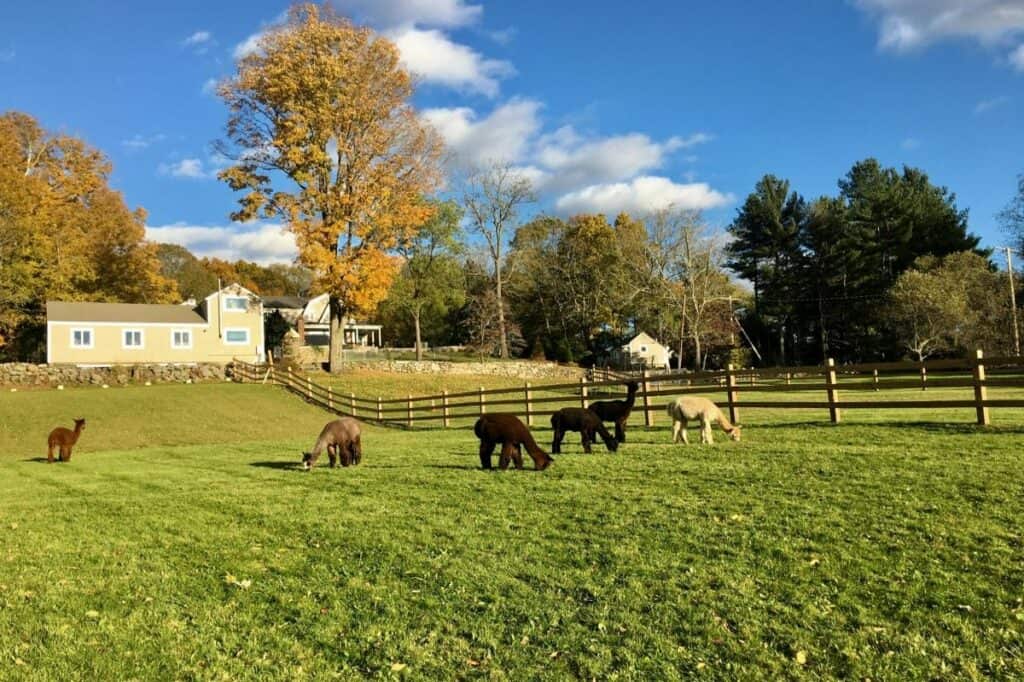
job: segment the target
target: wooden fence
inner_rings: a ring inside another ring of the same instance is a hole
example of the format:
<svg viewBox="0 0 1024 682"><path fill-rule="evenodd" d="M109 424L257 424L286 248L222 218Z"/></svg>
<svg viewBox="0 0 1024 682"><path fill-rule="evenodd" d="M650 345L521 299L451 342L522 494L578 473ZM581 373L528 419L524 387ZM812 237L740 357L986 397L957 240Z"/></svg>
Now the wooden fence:
<svg viewBox="0 0 1024 682"><path fill-rule="evenodd" d="M825 365L774 369L736 369L731 366L722 371L650 373L644 369L635 379L640 386L633 411L643 417L645 426L654 426L658 414L664 414L665 398L689 394L724 393L731 422L740 423L740 408L827 410L831 423L840 423L844 409L925 409L958 408L973 409L978 424L989 425L991 408L1024 408L1024 398L989 399L987 388L1024 388L1024 357L983 358L981 350L972 358L946 359L923 362L896 362L838 366L830 358ZM579 382L532 385L527 381L522 388L487 389L402 398L364 397L323 386L290 368L259 366L236 360L233 364L233 377L240 382L258 382L279 386L333 413L379 423L406 426L439 424L447 429L456 420L478 417L488 411L512 412L525 417L529 425L571 404L586 407L594 398L621 397L626 376L596 373L594 381L583 377ZM963 388L970 397L948 399L854 400L840 398L849 391L874 393L899 389L915 389L926 391L930 388ZM800 394L796 400L758 400L757 395ZM819 399L803 399L804 395L818 393Z"/></svg>

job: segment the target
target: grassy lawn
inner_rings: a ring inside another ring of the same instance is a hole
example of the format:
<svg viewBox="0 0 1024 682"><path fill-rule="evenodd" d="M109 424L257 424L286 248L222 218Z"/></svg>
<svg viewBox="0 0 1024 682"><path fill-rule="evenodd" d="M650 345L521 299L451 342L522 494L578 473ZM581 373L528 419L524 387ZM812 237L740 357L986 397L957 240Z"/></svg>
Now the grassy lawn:
<svg viewBox="0 0 1024 682"><path fill-rule="evenodd" d="M0 393L0 679L349 679L363 676L416 679L756 679L845 677L876 680L1024 677L1024 478L1020 476L1024 410L996 410L991 429L973 427L971 411L853 412L838 427L823 423L823 415L748 409L743 442L672 447L664 415L649 432L635 426L619 454L582 455L576 437L547 472L480 472L475 439L466 429L408 431L365 426L363 466L301 473L295 466L328 416L279 389L222 384ZM49 429L84 414L89 423L69 466L40 463ZM537 428L538 440L549 446L550 431Z"/></svg>

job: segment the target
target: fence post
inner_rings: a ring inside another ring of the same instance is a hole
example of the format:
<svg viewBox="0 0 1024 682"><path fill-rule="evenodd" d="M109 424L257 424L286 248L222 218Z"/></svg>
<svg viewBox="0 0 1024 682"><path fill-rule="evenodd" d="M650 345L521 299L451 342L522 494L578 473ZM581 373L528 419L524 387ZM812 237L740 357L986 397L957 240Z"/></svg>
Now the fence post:
<svg viewBox="0 0 1024 682"><path fill-rule="evenodd" d="M525 411L528 426L533 426L534 422L534 415L532 409L532 398L531 383L527 381L525 384Z"/></svg>
<svg viewBox="0 0 1024 682"><path fill-rule="evenodd" d="M786 375L786 385L791 385L792 381L792 372L787 372Z"/></svg>
<svg viewBox="0 0 1024 682"><path fill-rule="evenodd" d="M733 364L728 364L726 370L727 401L730 420L734 425L739 423L738 392L738 383Z"/></svg>
<svg viewBox="0 0 1024 682"><path fill-rule="evenodd" d="M287 380L288 384L288 390L294 390L294 371L293 367L289 365L288 370Z"/></svg>
<svg viewBox="0 0 1024 682"><path fill-rule="evenodd" d="M990 417L989 408L983 405L987 398L987 392L985 384L986 375L983 360L983 350L976 350L976 360L973 372L974 378L974 389L977 419L978 425L990 425Z"/></svg>
<svg viewBox="0 0 1024 682"><path fill-rule="evenodd" d="M412 427L413 423L413 406L412 395L408 393L407 400L407 427Z"/></svg>
<svg viewBox="0 0 1024 682"><path fill-rule="evenodd" d="M879 390L879 373L877 369L873 369L873 390L878 393Z"/></svg>
<svg viewBox="0 0 1024 682"><path fill-rule="evenodd" d="M272 385L278 384L277 383L275 366L271 365L269 369L269 379Z"/></svg>
<svg viewBox="0 0 1024 682"><path fill-rule="evenodd" d="M643 397L642 402L644 409L644 419L646 427L652 427L654 422L653 414L650 408L649 386L648 379L648 371L646 367L644 367L641 373Z"/></svg>
<svg viewBox="0 0 1024 682"><path fill-rule="evenodd" d="M479 413L482 417L486 412L486 408L484 391L484 387L481 386L479 389Z"/></svg>
<svg viewBox="0 0 1024 682"><path fill-rule="evenodd" d="M328 385L327 389L327 393L328 409L333 411L333 391L332 386Z"/></svg>
<svg viewBox="0 0 1024 682"><path fill-rule="evenodd" d="M377 398L377 405L376 409L377 415L377 422L382 424L383 420L382 399L379 395Z"/></svg>
<svg viewBox="0 0 1024 682"><path fill-rule="evenodd" d="M354 392L350 392L350 412L351 416L356 417L356 401Z"/></svg>
<svg viewBox="0 0 1024 682"><path fill-rule="evenodd" d="M444 428L448 428L450 424L448 401L448 390L443 388L442 395L442 423Z"/></svg>
<svg viewBox="0 0 1024 682"><path fill-rule="evenodd" d="M588 398L589 396L588 391L587 380L585 376L580 378L581 403L581 407L585 410L588 406L589 402Z"/></svg>
<svg viewBox="0 0 1024 682"><path fill-rule="evenodd" d="M306 390L307 397L310 401L312 398L311 380L307 374L306 381Z"/></svg>
<svg viewBox="0 0 1024 682"><path fill-rule="evenodd" d="M839 396L837 387L837 378L835 360L832 358L827 358L826 384L828 401L829 405L830 419L832 423L837 424L841 422L841 413L838 406L839 400Z"/></svg>
<svg viewBox="0 0 1024 682"><path fill-rule="evenodd" d="M927 370L926 366L922 361L920 368L921 388L922 392L927 390Z"/></svg>

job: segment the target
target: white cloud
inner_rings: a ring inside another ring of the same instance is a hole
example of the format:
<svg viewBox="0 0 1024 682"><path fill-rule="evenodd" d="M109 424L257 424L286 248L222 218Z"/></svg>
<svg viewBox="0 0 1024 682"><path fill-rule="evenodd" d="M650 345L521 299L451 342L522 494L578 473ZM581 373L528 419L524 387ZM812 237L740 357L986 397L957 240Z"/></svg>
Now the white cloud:
<svg viewBox="0 0 1024 682"><path fill-rule="evenodd" d="M132 137L128 139L122 140L121 144L130 151L140 151L149 147L153 144L160 142L166 139L166 134L158 133L153 135L147 136L136 134Z"/></svg>
<svg viewBox="0 0 1024 682"><path fill-rule="evenodd" d="M181 222L160 226L146 226L146 238L152 242L178 244L187 248L195 255L201 257L214 257L232 261L240 259L252 261L266 265L271 263L292 262L297 254L294 236L275 223L255 221L248 223L237 223L226 226L193 225Z"/></svg>
<svg viewBox="0 0 1024 682"><path fill-rule="evenodd" d="M683 209L708 209L723 206L736 200L731 194L724 194L713 189L706 183L678 184L667 178L656 176L641 176L629 182L593 185L564 195L556 201L556 209L563 213L597 212L612 216L623 211L636 215L642 215L651 211L671 206Z"/></svg>
<svg viewBox="0 0 1024 682"><path fill-rule="evenodd" d="M334 0L334 5L344 13L353 15L358 19L378 26L391 27L416 24L452 28L468 25L477 22L482 14L482 6L468 4L463 0Z"/></svg>
<svg viewBox="0 0 1024 682"><path fill-rule="evenodd" d="M902 140L900 144L901 148L908 151L915 150L921 146L921 142L918 138L909 137Z"/></svg>
<svg viewBox="0 0 1024 682"><path fill-rule="evenodd" d="M1010 100L1010 98L1006 96L1000 96L994 98L982 100L977 103L974 109L974 113L978 115L982 114L1007 104Z"/></svg>
<svg viewBox="0 0 1024 682"><path fill-rule="evenodd" d="M1012 66L1018 71L1024 72L1024 43L1015 49L1009 56L1009 60Z"/></svg>
<svg viewBox="0 0 1024 682"><path fill-rule="evenodd" d="M212 33L205 30L201 30L195 32L191 35L182 41L182 45L186 47L200 45L210 42L212 39Z"/></svg>
<svg viewBox="0 0 1024 682"><path fill-rule="evenodd" d="M534 100L524 99L514 99L500 106L485 118L477 120L477 114L468 107L427 109L422 113L422 117L437 129L459 162L472 164L484 164L494 161L514 162L523 158L533 137L540 128L538 114L542 104Z"/></svg>
<svg viewBox="0 0 1024 682"><path fill-rule="evenodd" d="M207 95L211 95L216 94L217 87L219 83L218 79L214 78L208 78L203 84L201 90L202 94Z"/></svg>
<svg viewBox="0 0 1024 682"><path fill-rule="evenodd" d="M463 91L481 93L491 98L499 93L499 80L514 75L516 71L509 62L486 58L469 47L453 42L439 30L425 30L409 27L388 34L401 51L401 61L406 68L425 82L437 84Z"/></svg>
<svg viewBox="0 0 1024 682"><path fill-rule="evenodd" d="M168 175L172 177L190 179L210 179L215 177L215 170L205 168L203 161L196 158L186 158L177 162L169 164L162 164L158 167L158 171L164 175Z"/></svg>
<svg viewBox="0 0 1024 682"><path fill-rule="evenodd" d="M880 19L879 44L880 48L903 52L946 39L973 39L987 45L998 43L1024 31L1024 4L1018 0L854 0L858 6Z"/></svg>
<svg viewBox="0 0 1024 682"><path fill-rule="evenodd" d="M243 42L235 46L232 54L235 59L238 60L256 52L259 50L259 42L265 32L261 31L248 36Z"/></svg>

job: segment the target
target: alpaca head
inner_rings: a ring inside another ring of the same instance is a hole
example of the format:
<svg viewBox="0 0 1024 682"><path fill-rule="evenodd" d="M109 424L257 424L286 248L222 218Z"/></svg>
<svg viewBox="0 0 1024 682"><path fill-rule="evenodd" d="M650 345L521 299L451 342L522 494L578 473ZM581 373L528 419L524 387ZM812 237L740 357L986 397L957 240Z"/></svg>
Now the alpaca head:
<svg viewBox="0 0 1024 682"><path fill-rule="evenodd" d="M733 441L738 442L741 440L741 427L738 425L734 425L732 429L729 433L729 436Z"/></svg>
<svg viewBox="0 0 1024 682"><path fill-rule="evenodd" d="M536 470L540 471L545 469L553 463L554 459L549 455L541 451L540 456L535 458L535 466Z"/></svg>
<svg viewBox="0 0 1024 682"><path fill-rule="evenodd" d="M317 458L310 452L303 452L302 465L303 469L307 471L311 469Z"/></svg>
<svg viewBox="0 0 1024 682"><path fill-rule="evenodd" d="M628 394L632 395L636 393L638 389L639 385L636 381L631 381L626 384Z"/></svg>
<svg viewBox="0 0 1024 682"><path fill-rule="evenodd" d="M75 431L83 431L85 427L86 423L85 418L78 418L74 420L75 426Z"/></svg>

